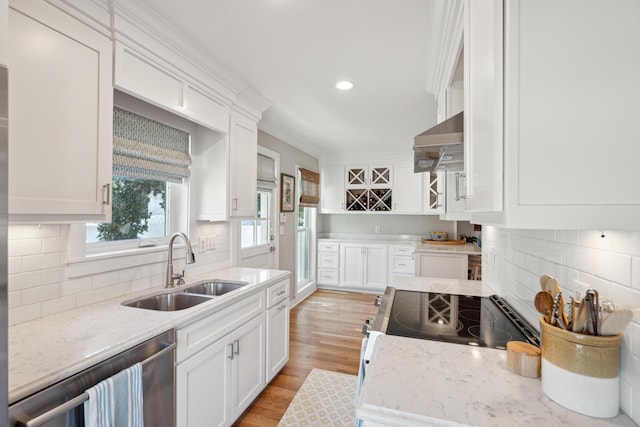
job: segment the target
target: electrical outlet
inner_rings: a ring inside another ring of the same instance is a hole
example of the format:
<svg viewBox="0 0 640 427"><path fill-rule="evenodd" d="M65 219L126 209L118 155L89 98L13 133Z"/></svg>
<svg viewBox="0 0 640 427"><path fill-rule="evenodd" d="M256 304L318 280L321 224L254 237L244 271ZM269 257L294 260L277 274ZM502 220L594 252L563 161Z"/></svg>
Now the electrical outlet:
<svg viewBox="0 0 640 427"><path fill-rule="evenodd" d="M374 232L377 234L379 234L381 230L381 227L379 225L375 225L377 226L374 226Z"/></svg>
<svg viewBox="0 0 640 427"><path fill-rule="evenodd" d="M206 250L206 237L204 236L200 236L199 239L199 246L200 252L205 252Z"/></svg>
<svg viewBox="0 0 640 427"><path fill-rule="evenodd" d="M206 243L207 249L215 250L215 235L210 235L206 237Z"/></svg>

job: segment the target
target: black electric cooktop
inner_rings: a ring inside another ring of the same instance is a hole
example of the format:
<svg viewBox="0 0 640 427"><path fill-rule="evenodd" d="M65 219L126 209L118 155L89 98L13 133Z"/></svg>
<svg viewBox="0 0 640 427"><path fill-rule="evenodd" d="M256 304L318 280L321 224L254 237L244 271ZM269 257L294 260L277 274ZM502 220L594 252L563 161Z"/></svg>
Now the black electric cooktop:
<svg viewBox="0 0 640 427"><path fill-rule="evenodd" d="M413 338L434 340L500 349L506 349L507 341L521 341L539 345L538 332L523 319L503 300L498 296L485 297L439 293L396 290L389 315L386 334Z"/></svg>

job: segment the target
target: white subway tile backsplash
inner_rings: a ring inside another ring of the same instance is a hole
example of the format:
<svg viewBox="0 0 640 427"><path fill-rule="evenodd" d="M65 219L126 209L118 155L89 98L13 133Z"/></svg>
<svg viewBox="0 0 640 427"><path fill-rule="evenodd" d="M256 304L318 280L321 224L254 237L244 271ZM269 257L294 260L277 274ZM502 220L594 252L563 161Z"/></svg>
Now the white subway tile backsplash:
<svg viewBox="0 0 640 427"><path fill-rule="evenodd" d="M48 254L34 255L26 256L22 257L22 265L23 271L40 271L46 269L50 269L62 266L62 259L61 254L54 253L52 254Z"/></svg>
<svg viewBox="0 0 640 427"><path fill-rule="evenodd" d="M594 255L594 275L625 285L630 286L631 284L631 256L620 254L598 250Z"/></svg>
<svg viewBox="0 0 640 427"><path fill-rule="evenodd" d="M602 299L610 299L620 308L634 309L634 319L624 332L621 354L621 409L636 421L640 422L640 254L640 233L611 232L604 229L604 239L600 230L585 231L541 230L514 230L483 226L483 281L487 282L531 323L539 329L539 315L533 306L533 300L538 289L540 275L549 274L558 278L563 292L573 296L577 290L583 294L589 288L597 289ZM495 247L495 268L488 263L488 247Z"/></svg>
<svg viewBox="0 0 640 427"><path fill-rule="evenodd" d="M117 259L101 259L96 262L78 262L66 265L69 241L69 225L21 225L11 224L8 228L8 277L10 320L12 325L36 319L56 313L104 301L109 298L115 298L143 290L160 289L164 286L164 278L166 267L166 252L160 251L154 253ZM216 250L197 258L197 264L185 266L183 259L176 259L174 263L176 270L184 268L187 279L208 271L229 267L231 263L230 227L228 223L201 225L208 228L206 233L199 233L196 225L193 235L215 235Z"/></svg>
<svg viewBox="0 0 640 427"><path fill-rule="evenodd" d="M43 301L42 306L42 315L46 316L69 310L75 309L77 301L76 295L70 295L64 297L53 299L54 300Z"/></svg>

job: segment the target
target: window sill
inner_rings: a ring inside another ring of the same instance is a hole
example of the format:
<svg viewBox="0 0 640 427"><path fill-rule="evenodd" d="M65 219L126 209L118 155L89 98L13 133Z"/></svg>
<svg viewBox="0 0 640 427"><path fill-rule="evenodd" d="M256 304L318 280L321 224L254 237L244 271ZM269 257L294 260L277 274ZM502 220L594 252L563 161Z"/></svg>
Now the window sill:
<svg viewBox="0 0 640 427"><path fill-rule="evenodd" d="M67 260L68 277L72 278L124 269L128 268L141 267L150 264L167 262L167 253L168 249L167 245L144 248L139 248L129 249L105 253L92 254L77 258L71 258ZM175 244L174 249L184 248L184 244ZM178 250L178 254L182 253Z"/></svg>

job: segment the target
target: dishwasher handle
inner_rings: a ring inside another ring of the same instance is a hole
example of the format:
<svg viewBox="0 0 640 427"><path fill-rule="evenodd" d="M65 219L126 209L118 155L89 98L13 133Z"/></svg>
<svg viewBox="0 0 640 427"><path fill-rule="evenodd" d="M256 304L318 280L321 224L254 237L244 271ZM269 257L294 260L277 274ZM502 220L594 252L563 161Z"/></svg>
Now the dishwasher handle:
<svg viewBox="0 0 640 427"><path fill-rule="evenodd" d="M70 400L28 421L17 421L16 427L37 427L42 425L78 406L82 404L89 399L89 394L85 392ZM156 353L141 362L142 366L143 366L162 356L166 353L174 350L176 346L176 343L172 343Z"/></svg>

